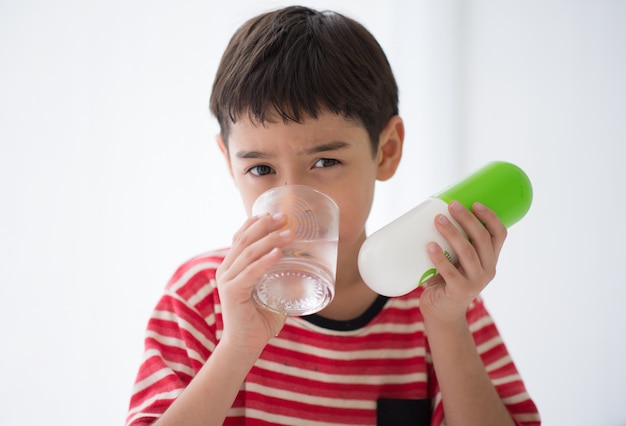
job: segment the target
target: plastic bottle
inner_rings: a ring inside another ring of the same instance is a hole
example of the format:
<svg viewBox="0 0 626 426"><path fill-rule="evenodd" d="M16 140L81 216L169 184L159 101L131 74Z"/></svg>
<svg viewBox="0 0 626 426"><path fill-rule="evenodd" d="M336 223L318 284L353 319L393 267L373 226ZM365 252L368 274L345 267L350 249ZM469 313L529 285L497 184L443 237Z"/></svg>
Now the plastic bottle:
<svg viewBox="0 0 626 426"><path fill-rule="evenodd" d="M359 270L364 281L373 291L386 296L398 296L406 294L436 275L437 272L427 253L427 244L432 241L438 242L451 262L457 262L457 257L448 243L434 227L434 217L439 214L445 214L456 227L463 232L458 223L450 218L448 212L448 203L455 200L470 209L474 202L480 202L494 211L507 228L514 224L524 216L530 207L532 199L532 188L529 178L519 167L507 162L492 162L471 174L464 179L435 195L369 236L361 247L358 259Z"/></svg>

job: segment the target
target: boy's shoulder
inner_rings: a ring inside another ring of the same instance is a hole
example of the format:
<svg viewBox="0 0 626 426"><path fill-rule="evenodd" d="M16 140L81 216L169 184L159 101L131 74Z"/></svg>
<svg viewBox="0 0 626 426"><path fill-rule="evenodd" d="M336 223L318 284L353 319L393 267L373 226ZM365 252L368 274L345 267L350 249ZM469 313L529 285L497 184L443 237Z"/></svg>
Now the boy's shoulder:
<svg viewBox="0 0 626 426"><path fill-rule="evenodd" d="M188 300L192 295L205 290L202 292L210 291L216 287L215 278L217 269L220 265L228 252L229 248L223 248L206 252L193 257L187 260L179 266L170 279L166 287L167 292L178 294Z"/></svg>

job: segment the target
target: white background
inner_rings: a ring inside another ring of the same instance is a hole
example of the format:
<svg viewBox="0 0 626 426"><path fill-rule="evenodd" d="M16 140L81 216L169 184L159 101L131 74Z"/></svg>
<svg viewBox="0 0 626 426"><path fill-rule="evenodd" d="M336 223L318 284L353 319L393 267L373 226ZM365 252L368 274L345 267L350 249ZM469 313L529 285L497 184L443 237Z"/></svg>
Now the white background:
<svg viewBox="0 0 626 426"><path fill-rule="evenodd" d="M218 130L207 105L217 61L234 29L254 14L286 3L275 1L121 1L0 1L0 420L0 425L121 425L141 355L144 325L166 281L180 263L199 252L227 244L244 217L240 201L213 140ZM527 217L511 228L495 280L485 292L485 299L547 425L626 425L626 308L623 185L626 180L623 145L626 135L626 0L437 1L302 1L318 8L334 8L360 20L375 34L387 52L401 89L401 111L407 127L405 158L396 178L379 186L370 226L372 231L470 171L491 160L510 160L526 170L534 184L535 200Z"/></svg>

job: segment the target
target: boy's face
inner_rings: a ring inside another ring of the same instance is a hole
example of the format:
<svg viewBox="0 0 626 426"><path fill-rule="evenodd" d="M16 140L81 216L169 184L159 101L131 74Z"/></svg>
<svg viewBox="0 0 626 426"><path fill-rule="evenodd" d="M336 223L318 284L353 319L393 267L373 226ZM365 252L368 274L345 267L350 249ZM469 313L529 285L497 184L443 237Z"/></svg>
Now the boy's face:
<svg viewBox="0 0 626 426"><path fill-rule="evenodd" d="M377 178L385 179L391 176L381 171L381 164L385 164L385 141L381 139L381 145L376 156L373 155L368 133L362 125L331 113L323 113L316 119L308 119L300 124L291 122L285 123L281 120L263 125L243 119L231 125L227 151L219 136L220 147L226 157L233 179L241 194L248 216L255 200L264 191L280 185L295 184L311 186L328 194L336 201L340 209L340 240L344 245L360 244L365 235L364 227L373 201L374 187ZM400 137L399 147L400 151L402 142ZM397 160L392 173L397 165Z"/></svg>

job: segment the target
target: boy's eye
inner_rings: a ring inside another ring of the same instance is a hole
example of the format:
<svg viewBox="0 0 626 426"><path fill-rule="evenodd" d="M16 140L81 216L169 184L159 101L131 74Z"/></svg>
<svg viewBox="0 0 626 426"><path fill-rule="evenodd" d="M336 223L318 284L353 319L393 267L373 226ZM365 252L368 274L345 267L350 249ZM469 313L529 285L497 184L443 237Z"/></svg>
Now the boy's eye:
<svg viewBox="0 0 626 426"><path fill-rule="evenodd" d="M334 159L326 158L321 158L323 159L319 159L315 164L314 167L321 168L331 167L340 163L338 160Z"/></svg>
<svg viewBox="0 0 626 426"><path fill-rule="evenodd" d="M264 176L273 173L273 169L269 166L265 165L256 165L258 166L254 166L249 169L248 168L248 172L256 176Z"/></svg>

